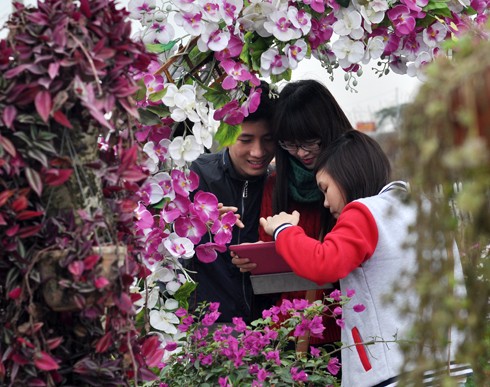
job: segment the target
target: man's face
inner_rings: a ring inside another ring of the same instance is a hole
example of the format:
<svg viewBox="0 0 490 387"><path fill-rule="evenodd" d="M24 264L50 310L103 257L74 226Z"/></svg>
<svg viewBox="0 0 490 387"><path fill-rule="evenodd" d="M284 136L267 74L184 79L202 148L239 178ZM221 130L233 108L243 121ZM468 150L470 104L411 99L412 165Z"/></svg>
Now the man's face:
<svg viewBox="0 0 490 387"><path fill-rule="evenodd" d="M242 123L242 131L236 142L232 145L228 147L232 163L237 173L246 178L259 176L265 174L268 166L274 156L275 150L275 144L272 137L268 123L263 120L255 122L246 122Z"/></svg>

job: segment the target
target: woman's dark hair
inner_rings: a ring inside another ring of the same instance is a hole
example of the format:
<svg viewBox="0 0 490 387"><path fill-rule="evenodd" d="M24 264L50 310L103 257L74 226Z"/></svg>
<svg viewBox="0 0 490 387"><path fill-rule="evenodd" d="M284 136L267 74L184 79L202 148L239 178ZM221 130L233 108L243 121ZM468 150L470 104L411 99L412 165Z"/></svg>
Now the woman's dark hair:
<svg viewBox="0 0 490 387"><path fill-rule="evenodd" d="M288 141L296 143L320 139L322 150L334 140L347 130L352 129L350 122L334 97L322 83L314 80L301 80L289 83L280 92L279 99L275 107L274 118L272 122L272 130L275 141ZM275 214L283 211L289 211L288 184L290 169L290 161L291 157L287 151L277 147L276 158L276 183L273 196L273 210ZM333 226L334 222L333 218L328 220L330 213L325 210L323 224L328 224L327 229L321 232L322 234ZM323 211L323 205L320 201L318 205L319 211Z"/></svg>
<svg viewBox="0 0 490 387"><path fill-rule="evenodd" d="M324 171L328 173L339 186L344 193L346 204L357 199L376 195L390 181L391 169L390 162L378 143L374 139L367 135L356 130L351 130L344 133L327 147L322 152L317 159L315 167L315 172Z"/></svg>

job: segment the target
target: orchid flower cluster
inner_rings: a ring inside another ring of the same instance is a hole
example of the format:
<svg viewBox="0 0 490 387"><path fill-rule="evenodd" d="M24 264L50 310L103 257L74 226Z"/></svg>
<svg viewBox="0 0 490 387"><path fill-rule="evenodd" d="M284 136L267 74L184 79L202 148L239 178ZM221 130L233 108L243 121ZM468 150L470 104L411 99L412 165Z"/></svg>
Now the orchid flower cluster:
<svg viewBox="0 0 490 387"><path fill-rule="evenodd" d="M339 386L340 384L336 377L341 367L338 357L332 356L339 349L329 352L324 348L310 347L308 353L295 353L295 343L308 334L312 337L321 337L324 329L322 316L326 315L336 318L337 324L343 328L342 310L356 293L351 289L344 296L336 289L327 298L330 304L329 308L319 300L311 303L303 299L283 300L281 305L263 311L261 318L247 326L241 318L234 318L232 324L215 326L215 322L219 316L219 303L203 303L196 310L195 315L191 315L184 309L179 309L175 314L181 319L178 328L182 335L179 341L167 344L167 353L161 373L161 378L167 387L206 383L226 387L245 385L258 387L267 385L286 386L306 386L310 385ZM359 304L353 307L358 313L365 309L363 305Z"/></svg>
<svg viewBox="0 0 490 387"><path fill-rule="evenodd" d="M488 16L489 0L376 0L372 1L350 0L299 0L295 1L277 0L169 0L158 4L156 0L130 0L129 5L130 17L141 22L143 28L141 33L143 41L149 44L173 48L177 41L190 37L197 37L197 46L201 52L211 52L227 75L222 85L225 90L235 89L237 82L254 80L256 75L286 78L305 58L315 56L329 71L338 66L350 73L354 73L373 60L378 61L381 73L391 70L398 74L421 76L423 67L437 56L445 54L442 43L466 30L471 26L485 24Z"/></svg>

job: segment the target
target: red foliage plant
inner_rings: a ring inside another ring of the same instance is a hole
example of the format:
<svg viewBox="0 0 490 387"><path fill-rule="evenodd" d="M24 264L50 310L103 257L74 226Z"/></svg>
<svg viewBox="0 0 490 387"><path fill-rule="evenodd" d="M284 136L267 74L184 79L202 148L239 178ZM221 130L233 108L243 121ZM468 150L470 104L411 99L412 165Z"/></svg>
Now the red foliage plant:
<svg viewBox="0 0 490 387"><path fill-rule="evenodd" d="M118 386L153 378L151 370L160 349L153 338L139 337L129 289L137 273L142 272L137 253L140 248L132 236L131 228L138 184L147 174L140 164L139 146L133 139L132 130L138 114L132 96L138 88L133 79L135 71L145 69L151 59L142 45L130 40L131 29L126 10L118 10L112 0L45 0L32 8L14 2L15 9L7 23L8 37L0 42L0 257L0 384L39 386L65 385ZM101 252L106 243L118 246L115 259L104 264Z"/></svg>

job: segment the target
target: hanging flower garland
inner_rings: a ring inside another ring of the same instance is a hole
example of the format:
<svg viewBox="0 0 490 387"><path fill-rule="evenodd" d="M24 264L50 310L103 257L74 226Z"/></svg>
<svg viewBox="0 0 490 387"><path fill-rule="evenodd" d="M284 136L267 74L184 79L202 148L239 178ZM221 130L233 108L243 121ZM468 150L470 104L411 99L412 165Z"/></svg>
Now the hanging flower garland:
<svg viewBox="0 0 490 387"><path fill-rule="evenodd" d="M232 144L240 133L240 122L257 108L260 101L259 77L269 77L272 83L290 79L292 72L302 60L315 57L332 77L336 68L344 70L347 87L354 87L365 66L374 61L378 64L373 70L381 76L390 72L423 78L424 67L438 56L448 54L444 43L469 29L482 31L488 16L489 3L485 0L462 1L454 0L376 0L372 1L354 0L252 1L234 0L130 0L128 6L131 18L141 23L140 37L158 58L139 79L141 89L137 97L141 117L138 138L144 145L150 176L140 191L141 201L136 213L138 221L136 227L146 247L143 255L149 271L135 288L140 298L136 303L149 319L150 327L160 333L164 341L174 341L179 321L174 312L181 306L186 306L188 296L194 287L182 263L196 254L198 259L209 263L216 258L216 251L225 251L235 219L233 214L220 214L216 198L211 193L199 192L190 199L198 184L198 177L188 169L189 164L217 144L224 146ZM211 236L211 242L195 247L205 233Z"/></svg>

